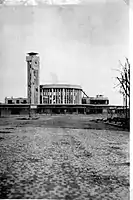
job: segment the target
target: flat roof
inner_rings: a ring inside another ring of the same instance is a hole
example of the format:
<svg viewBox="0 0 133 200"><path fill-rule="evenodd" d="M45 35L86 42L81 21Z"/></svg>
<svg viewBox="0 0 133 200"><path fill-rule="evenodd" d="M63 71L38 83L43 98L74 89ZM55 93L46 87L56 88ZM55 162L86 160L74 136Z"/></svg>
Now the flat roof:
<svg viewBox="0 0 133 200"><path fill-rule="evenodd" d="M79 85L63 84L43 84L45 85L40 85L41 88L64 88L77 89L82 90L81 86Z"/></svg>
<svg viewBox="0 0 133 200"><path fill-rule="evenodd" d="M115 105L102 105L86 104L39 104L38 103L37 108L53 108L51 107L56 108L58 107L61 108L63 107L68 108L70 107L71 108L75 107L76 108L81 107L79 108L84 108L86 107L94 109L97 108L101 109L104 108L114 109L121 108L121 109L125 107L121 106ZM20 107L24 108L22 107L27 108L29 108L30 104L7 104L4 103L0 104L0 109L5 108L22 108Z"/></svg>
<svg viewBox="0 0 133 200"><path fill-rule="evenodd" d="M26 97L5 97L5 99L10 100L25 99L29 99Z"/></svg>

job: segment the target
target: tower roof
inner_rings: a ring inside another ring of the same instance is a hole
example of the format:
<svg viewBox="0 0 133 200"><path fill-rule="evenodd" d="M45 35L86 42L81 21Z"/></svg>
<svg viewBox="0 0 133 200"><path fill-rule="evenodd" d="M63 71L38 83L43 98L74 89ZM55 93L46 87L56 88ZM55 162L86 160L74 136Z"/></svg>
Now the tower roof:
<svg viewBox="0 0 133 200"><path fill-rule="evenodd" d="M29 56L36 55L39 53L31 52L27 54L31 55Z"/></svg>

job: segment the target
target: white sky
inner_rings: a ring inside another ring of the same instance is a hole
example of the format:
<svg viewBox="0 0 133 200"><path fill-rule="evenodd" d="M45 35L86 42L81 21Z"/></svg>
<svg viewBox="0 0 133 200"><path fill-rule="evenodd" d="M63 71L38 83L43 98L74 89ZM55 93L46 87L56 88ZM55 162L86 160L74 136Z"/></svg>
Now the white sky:
<svg viewBox="0 0 133 200"><path fill-rule="evenodd" d="M4 101L5 96L26 97L27 93L26 82L27 84L27 68L25 58L27 52L34 51L39 53L41 62L40 84L51 83L61 83L80 84L88 96L94 96L97 94L102 94L110 98L110 104L122 104L122 98L118 91L113 88L116 82L114 78L117 74L113 69L118 68L120 59L124 63L125 56L128 57L129 15L128 7L123 0L119 0L113 1L109 0L102 3L89 3L85 5L71 6L48 6L24 7L20 6L12 7L0 7L0 88L0 101Z"/></svg>

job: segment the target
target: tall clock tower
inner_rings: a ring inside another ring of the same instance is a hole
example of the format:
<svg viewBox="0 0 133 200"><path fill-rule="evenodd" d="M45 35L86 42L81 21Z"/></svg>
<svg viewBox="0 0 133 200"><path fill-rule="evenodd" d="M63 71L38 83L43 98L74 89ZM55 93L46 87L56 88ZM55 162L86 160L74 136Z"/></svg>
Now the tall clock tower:
<svg viewBox="0 0 133 200"><path fill-rule="evenodd" d="M27 54L29 55L27 57L26 55L27 66L28 74L27 79L28 77L27 83L27 87L28 85L27 89L28 103L31 105L36 105L40 103L39 81L39 76L40 66L39 62L40 60L38 55L37 57L37 53L32 52Z"/></svg>

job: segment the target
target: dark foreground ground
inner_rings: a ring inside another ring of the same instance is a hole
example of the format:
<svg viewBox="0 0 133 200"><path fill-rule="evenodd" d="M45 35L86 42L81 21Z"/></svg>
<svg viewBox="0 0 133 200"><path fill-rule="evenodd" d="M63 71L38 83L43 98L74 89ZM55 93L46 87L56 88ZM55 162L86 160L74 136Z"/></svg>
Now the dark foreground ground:
<svg viewBox="0 0 133 200"><path fill-rule="evenodd" d="M89 116L79 115L62 115L52 116L48 115L46 116L42 116L37 120L23 120L16 117L10 118L1 118L0 121L0 199L7 199L24 199L28 198L43 199L54 199L71 200L75 199L80 200L84 199L91 200L125 200L129 199L129 132L124 131L115 127L93 121L98 116L87 115Z"/></svg>

